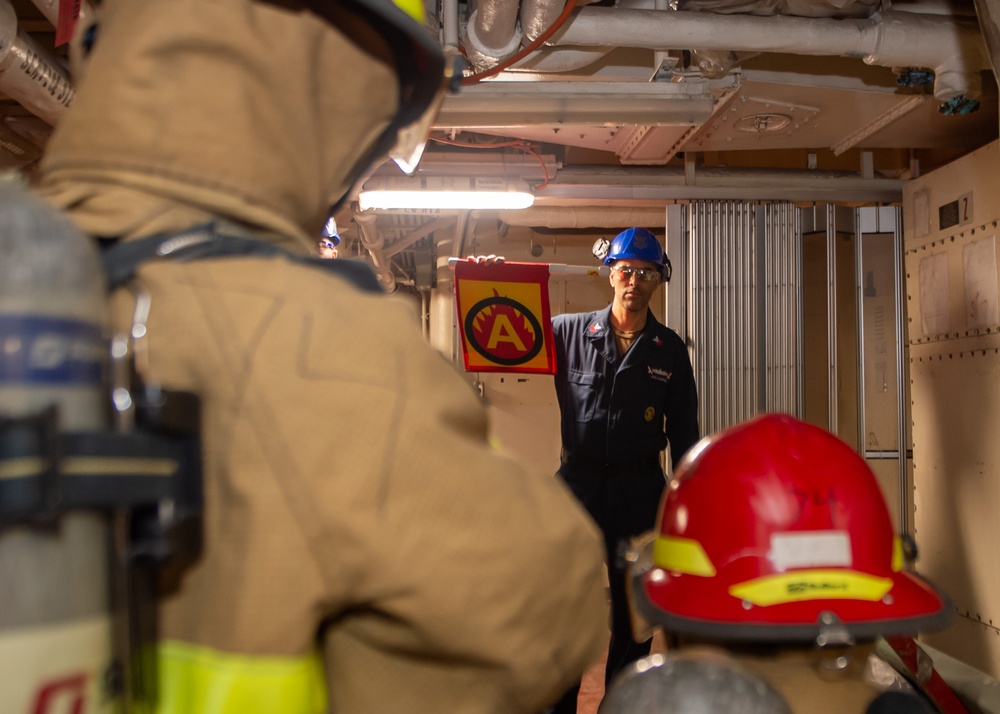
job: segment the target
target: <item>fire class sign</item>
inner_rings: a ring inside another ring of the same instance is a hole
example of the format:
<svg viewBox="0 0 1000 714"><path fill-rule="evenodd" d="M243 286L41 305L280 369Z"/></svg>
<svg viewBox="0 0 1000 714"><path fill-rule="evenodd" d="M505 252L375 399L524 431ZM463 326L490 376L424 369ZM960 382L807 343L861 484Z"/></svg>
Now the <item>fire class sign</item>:
<svg viewBox="0 0 1000 714"><path fill-rule="evenodd" d="M547 264L521 263L505 263L482 265L463 260L455 263L456 302L466 371L555 374L555 366L548 291L549 268Z"/></svg>

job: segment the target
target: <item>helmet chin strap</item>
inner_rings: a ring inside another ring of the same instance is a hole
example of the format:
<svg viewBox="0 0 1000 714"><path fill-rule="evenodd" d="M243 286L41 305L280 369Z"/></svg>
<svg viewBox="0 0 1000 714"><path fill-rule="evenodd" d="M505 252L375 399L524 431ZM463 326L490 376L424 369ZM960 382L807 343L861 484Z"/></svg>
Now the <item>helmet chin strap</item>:
<svg viewBox="0 0 1000 714"><path fill-rule="evenodd" d="M820 616L820 631L816 638L816 667L821 673L842 672L847 670L856 655L856 644L853 637L835 614L829 611L824 611Z"/></svg>

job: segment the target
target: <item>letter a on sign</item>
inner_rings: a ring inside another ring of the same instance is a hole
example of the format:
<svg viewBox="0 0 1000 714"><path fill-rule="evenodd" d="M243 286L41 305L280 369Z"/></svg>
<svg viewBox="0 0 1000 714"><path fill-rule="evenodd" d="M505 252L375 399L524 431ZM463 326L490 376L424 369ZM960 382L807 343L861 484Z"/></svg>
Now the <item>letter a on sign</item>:
<svg viewBox="0 0 1000 714"><path fill-rule="evenodd" d="M482 265L467 261L458 261L455 266L456 302L466 371L555 374L555 366L548 291L548 264L508 263Z"/></svg>

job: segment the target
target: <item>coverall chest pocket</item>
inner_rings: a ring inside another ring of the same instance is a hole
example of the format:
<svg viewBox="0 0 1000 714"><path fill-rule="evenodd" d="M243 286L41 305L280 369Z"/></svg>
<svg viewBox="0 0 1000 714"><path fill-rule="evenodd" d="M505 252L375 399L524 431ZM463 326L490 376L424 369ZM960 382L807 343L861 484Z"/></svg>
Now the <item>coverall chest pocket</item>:
<svg viewBox="0 0 1000 714"><path fill-rule="evenodd" d="M604 380L601 374L572 370L567 371L567 381L573 406L573 410L577 421L590 421L601 408Z"/></svg>
<svg viewBox="0 0 1000 714"><path fill-rule="evenodd" d="M628 403L631 407L622 416L624 425L637 434L662 434L664 426L664 408L668 401L668 393L669 385L658 375L651 375L648 369L643 371L638 371L633 375L634 379L623 385L623 389L629 396Z"/></svg>

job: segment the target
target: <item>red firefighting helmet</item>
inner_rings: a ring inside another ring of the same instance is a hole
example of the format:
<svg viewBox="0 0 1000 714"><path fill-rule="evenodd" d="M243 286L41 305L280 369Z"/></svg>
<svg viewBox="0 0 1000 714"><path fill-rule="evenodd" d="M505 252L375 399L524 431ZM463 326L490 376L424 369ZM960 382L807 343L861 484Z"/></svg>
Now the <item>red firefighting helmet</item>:
<svg viewBox="0 0 1000 714"><path fill-rule="evenodd" d="M876 478L862 458L843 442L826 431L785 415L766 415L702 440L685 456L663 498L656 529L648 535L641 556L630 554L630 588L637 616L670 632L723 640L814 641L835 629L856 640L944 627L954 614L948 598L919 576L905 570L902 542L893 532L890 516Z"/></svg>

